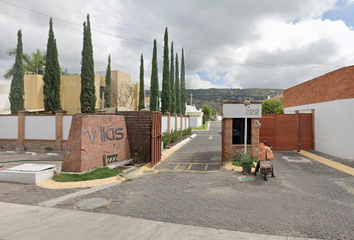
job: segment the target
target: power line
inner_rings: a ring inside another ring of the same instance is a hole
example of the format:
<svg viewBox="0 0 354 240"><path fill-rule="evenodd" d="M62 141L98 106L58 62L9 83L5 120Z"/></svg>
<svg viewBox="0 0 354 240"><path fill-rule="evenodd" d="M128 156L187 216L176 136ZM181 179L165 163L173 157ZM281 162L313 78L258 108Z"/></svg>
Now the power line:
<svg viewBox="0 0 354 240"><path fill-rule="evenodd" d="M135 27L143 28L157 32L164 33L164 31L159 30L141 25L132 23L123 23L115 21L92 15L89 16L92 18L96 18L104 21L113 23L121 25L127 25ZM178 34L174 34L173 32L169 32L170 35L172 35L183 38L205 43L232 49L236 50L240 49L238 48L232 47L227 45L203 40L196 38L185 36ZM281 56L274 54L267 53L253 50L242 48L241 50L254 53L281 58L292 60L303 61L299 59L298 59ZM86 15L86 13L76 11L59 6L51 4L37 0L31 0L31 1L40 3L41 4L56 8L83 15ZM273 65L275 64L270 64Z"/></svg>
<svg viewBox="0 0 354 240"><path fill-rule="evenodd" d="M190 51L185 49L185 52L188 53L192 54L211 58L218 59L235 62L266 66L275 67L309 67L311 66L297 65L284 65L268 63L257 62L242 60L235 59L223 57L207 54ZM2 2L16 7L21 9L41 15L46 17L55 19L62 22L73 25L82 27L82 25L80 24L75 23L62 19L45 14L19 5L2 0L0 0L0 2ZM148 41L131 37L128 38L109 33L99 30L91 28L91 30L96 32L114 37L129 41L131 40L153 45L153 42ZM327 68L325 67L310 67L313 68ZM162 45L157 44L157 46L161 47L165 47ZM177 50L181 51L181 49L175 48L175 50ZM38 2L42 3L43 2L37 1ZM67 10L70 11L72 10ZM84 13L79 13L82 14Z"/></svg>

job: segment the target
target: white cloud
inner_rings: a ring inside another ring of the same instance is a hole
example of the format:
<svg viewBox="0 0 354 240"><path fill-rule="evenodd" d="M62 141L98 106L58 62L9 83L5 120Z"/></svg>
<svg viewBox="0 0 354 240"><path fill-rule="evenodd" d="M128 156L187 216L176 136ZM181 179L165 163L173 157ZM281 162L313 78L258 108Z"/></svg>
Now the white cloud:
<svg viewBox="0 0 354 240"><path fill-rule="evenodd" d="M11 66L14 60L6 55L6 50L16 46L16 34L18 29L22 29L24 49L26 53L34 52L37 48L45 51L48 34L48 26L49 18L36 12L54 17L54 30L57 41L60 65L73 73L80 73L82 42L82 24L86 19L86 13L90 13L94 51L95 71L106 71L108 54L112 54L112 69L117 69L132 74L132 83L139 82L140 53L144 53L145 81L145 89L149 89L152 52L152 42L156 38L158 44L163 46L163 33L167 25L169 33L169 41L174 41L174 48L178 55L181 65L181 48L185 48L186 76L186 88L197 88L226 87L241 88L258 87L287 88L345 65L353 64L354 48L354 31L342 21L321 20L321 16L327 11L335 8L336 0L269 0L231 1L197 0L193 1L151 0L120 1L108 0L101 2L90 0L83 1L53 0L49 3L31 0L12 0L18 7L0 2L0 8L4 11L0 16L0 21L8 23L1 25L2 38L0 40L0 72L1 76ZM162 56L162 47L158 46L159 85L161 90ZM196 73L203 72L206 77L202 79Z"/></svg>

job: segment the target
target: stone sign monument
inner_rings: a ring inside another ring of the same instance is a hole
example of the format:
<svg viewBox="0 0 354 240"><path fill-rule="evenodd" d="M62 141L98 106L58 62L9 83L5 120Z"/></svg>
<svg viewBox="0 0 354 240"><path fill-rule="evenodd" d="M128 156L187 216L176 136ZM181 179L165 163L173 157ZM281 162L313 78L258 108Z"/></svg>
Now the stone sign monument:
<svg viewBox="0 0 354 240"><path fill-rule="evenodd" d="M67 151L62 164L62 172L84 172L92 170L98 167L102 167L106 165L123 161L130 158L130 152L126 126L124 116L110 115L74 115L72 119L71 126L69 134L69 138L66 145Z"/></svg>

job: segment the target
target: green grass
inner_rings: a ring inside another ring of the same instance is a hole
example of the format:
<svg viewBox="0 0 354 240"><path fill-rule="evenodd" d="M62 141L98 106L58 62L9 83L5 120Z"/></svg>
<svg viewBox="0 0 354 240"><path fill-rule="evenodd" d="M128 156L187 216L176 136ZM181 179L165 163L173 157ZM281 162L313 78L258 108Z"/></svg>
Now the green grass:
<svg viewBox="0 0 354 240"><path fill-rule="evenodd" d="M101 168L98 168L90 172L89 172L82 174L65 174L65 173L57 175L53 177L53 180L59 182L73 182L84 181L107 178L119 175L122 171L121 170L111 169L107 168L109 167L105 167Z"/></svg>
<svg viewBox="0 0 354 240"><path fill-rule="evenodd" d="M196 128L192 128L192 130L206 130L208 126L208 122L206 123L205 124L200 126L201 127Z"/></svg>

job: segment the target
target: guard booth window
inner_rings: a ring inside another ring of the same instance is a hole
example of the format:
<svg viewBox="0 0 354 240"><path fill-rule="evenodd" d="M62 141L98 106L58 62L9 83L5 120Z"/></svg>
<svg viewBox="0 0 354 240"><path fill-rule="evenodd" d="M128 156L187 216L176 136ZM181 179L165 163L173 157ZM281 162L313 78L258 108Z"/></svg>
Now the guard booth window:
<svg viewBox="0 0 354 240"><path fill-rule="evenodd" d="M233 130L232 144L245 144L244 142L245 138L244 140L245 119L243 118L234 118L233 121L233 127L232 132ZM252 119L248 118L247 121L247 144L251 144L251 135L252 137L251 130L251 125Z"/></svg>

